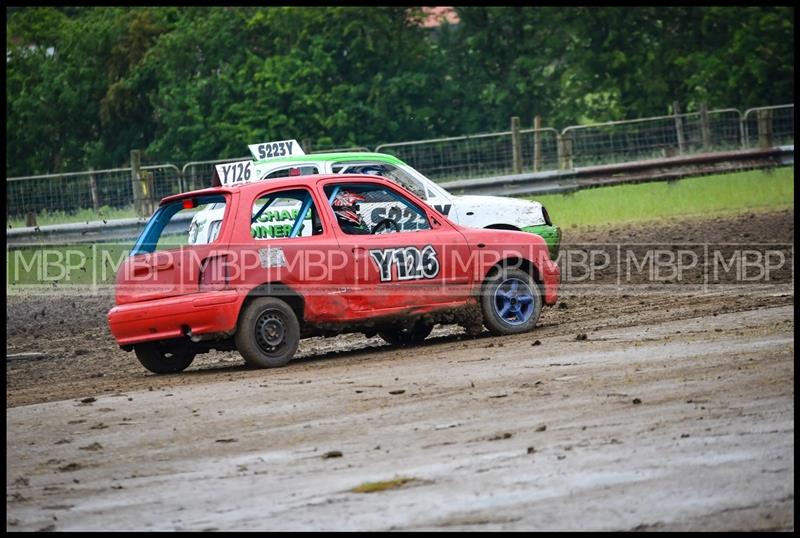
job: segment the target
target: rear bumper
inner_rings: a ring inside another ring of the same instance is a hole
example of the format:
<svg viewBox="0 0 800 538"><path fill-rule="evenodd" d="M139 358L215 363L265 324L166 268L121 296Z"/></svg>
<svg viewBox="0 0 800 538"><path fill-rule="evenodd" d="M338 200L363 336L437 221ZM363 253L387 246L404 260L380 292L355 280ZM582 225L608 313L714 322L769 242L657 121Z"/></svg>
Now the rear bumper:
<svg viewBox="0 0 800 538"><path fill-rule="evenodd" d="M558 288L561 279L560 274L560 270L557 264L551 260L547 260L540 268L541 272L541 278L543 283L544 303L548 305L552 305L556 303L558 299Z"/></svg>
<svg viewBox="0 0 800 538"><path fill-rule="evenodd" d="M192 335L221 333L234 334L236 327L240 308L245 296L233 290L207 292L116 306L108 312L108 321L111 332L120 346L125 345L183 337L190 330Z"/></svg>

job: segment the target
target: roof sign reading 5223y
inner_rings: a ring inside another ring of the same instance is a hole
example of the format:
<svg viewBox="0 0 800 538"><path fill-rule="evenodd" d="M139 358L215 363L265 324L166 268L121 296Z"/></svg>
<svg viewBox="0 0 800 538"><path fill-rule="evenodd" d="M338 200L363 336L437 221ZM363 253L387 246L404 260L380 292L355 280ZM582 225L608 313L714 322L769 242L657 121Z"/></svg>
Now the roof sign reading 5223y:
<svg viewBox="0 0 800 538"><path fill-rule="evenodd" d="M271 158L297 156L305 154L299 144L295 139L281 141L261 143L259 144L252 144L248 146L255 159L258 161Z"/></svg>

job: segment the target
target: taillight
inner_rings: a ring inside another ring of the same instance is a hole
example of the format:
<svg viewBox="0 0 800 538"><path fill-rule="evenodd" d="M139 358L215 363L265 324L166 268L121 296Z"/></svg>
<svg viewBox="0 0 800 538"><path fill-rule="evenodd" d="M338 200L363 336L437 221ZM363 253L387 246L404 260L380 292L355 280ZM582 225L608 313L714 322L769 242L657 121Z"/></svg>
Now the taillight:
<svg viewBox="0 0 800 538"><path fill-rule="evenodd" d="M226 288L229 280L228 267L226 256L215 256L207 258L203 263L200 271L199 286L201 291L214 291L221 290Z"/></svg>

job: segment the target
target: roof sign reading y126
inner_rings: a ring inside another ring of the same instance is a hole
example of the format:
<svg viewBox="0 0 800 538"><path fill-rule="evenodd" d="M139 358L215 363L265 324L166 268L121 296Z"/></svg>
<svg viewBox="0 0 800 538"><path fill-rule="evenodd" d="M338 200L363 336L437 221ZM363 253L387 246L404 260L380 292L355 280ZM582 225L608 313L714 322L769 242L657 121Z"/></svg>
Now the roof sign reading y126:
<svg viewBox="0 0 800 538"><path fill-rule="evenodd" d="M235 185L257 179L253 165L252 160L247 160L217 165L215 167L221 184L225 186Z"/></svg>
<svg viewBox="0 0 800 538"><path fill-rule="evenodd" d="M256 161L267 159L281 157L287 157L305 155L305 153L295 139L281 141L253 144L248 146Z"/></svg>

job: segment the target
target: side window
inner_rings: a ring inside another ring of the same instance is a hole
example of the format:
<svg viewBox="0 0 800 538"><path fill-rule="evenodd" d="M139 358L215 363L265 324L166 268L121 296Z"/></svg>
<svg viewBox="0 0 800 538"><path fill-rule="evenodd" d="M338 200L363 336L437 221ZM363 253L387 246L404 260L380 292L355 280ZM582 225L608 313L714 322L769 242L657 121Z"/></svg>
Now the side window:
<svg viewBox="0 0 800 538"><path fill-rule="evenodd" d="M187 245L195 245L208 244L215 242L218 238L225 214L225 198L221 195L212 195L182 199L159 207L150 220L132 249L131 254L148 253L176 248Z"/></svg>
<svg viewBox="0 0 800 538"><path fill-rule="evenodd" d="M268 240L272 239L318 235L323 233L318 211L313 202L310 192L303 189L295 189L266 194L255 200L251 215L251 237L257 240Z"/></svg>
<svg viewBox="0 0 800 538"><path fill-rule="evenodd" d="M268 174L262 179L269 179L283 177L289 177L318 174L318 168L315 166L308 166L296 166L279 169Z"/></svg>
<svg viewBox="0 0 800 538"><path fill-rule="evenodd" d="M424 210L404 196L382 186L366 184L338 184L325 187L325 192L341 230L348 234L377 234L410 232L432 229Z"/></svg>
<svg viewBox="0 0 800 538"><path fill-rule="evenodd" d="M347 165L343 173L364 174L381 176L388 179L393 182L410 191L423 200L427 200L427 193L423 184L405 171L391 164L385 163L356 163Z"/></svg>

